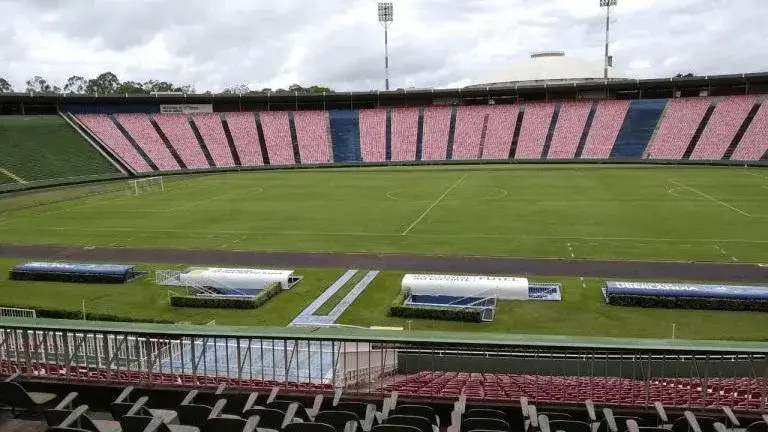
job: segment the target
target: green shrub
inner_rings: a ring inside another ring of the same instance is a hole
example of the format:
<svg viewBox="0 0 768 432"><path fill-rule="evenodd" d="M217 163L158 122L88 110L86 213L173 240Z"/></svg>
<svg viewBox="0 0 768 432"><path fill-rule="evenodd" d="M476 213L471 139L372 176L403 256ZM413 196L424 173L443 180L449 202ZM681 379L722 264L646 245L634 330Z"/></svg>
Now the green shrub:
<svg viewBox="0 0 768 432"><path fill-rule="evenodd" d="M170 299L170 305L177 307L204 308L252 309L258 308L282 291L282 289L279 283L274 283L260 292L256 297L252 298L211 297L205 296L185 296L173 295Z"/></svg>
<svg viewBox="0 0 768 432"><path fill-rule="evenodd" d="M427 319L455 321L478 322L482 322L482 311L479 309L464 309L440 307L423 307L409 306L404 304L406 300L411 294L409 290L403 290L395 299L390 307L389 316L393 317Z"/></svg>
<svg viewBox="0 0 768 432"><path fill-rule="evenodd" d="M57 309L39 308L33 306L19 305L11 305L5 304L0 307L19 308L27 308L34 309L38 318L64 319L73 320L83 320L83 315L82 311ZM151 323L173 324L174 322L169 320L150 318L142 318L121 316L112 314L96 313L86 311L86 320L95 321Z"/></svg>
<svg viewBox="0 0 768 432"><path fill-rule="evenodd" d="M768 312L768 301L762 300L738 300L724 299L702 298L674 298L655 296L623 295L611 295L609 298L609 305L654 308L702 309L740 311L757 311Z"/></svg>

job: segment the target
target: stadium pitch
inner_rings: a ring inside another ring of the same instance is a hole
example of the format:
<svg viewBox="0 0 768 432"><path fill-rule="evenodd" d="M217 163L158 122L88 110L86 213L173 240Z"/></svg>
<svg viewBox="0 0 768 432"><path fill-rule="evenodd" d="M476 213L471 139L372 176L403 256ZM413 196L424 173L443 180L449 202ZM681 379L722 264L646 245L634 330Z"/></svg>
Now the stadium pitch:
<svg viewBox="0 0 768 432"><path fill-rule="evenodd" d="M4 243L249 250L400 253L445 255L736 262L768 263L768 174L764 170L733 167L685 167L493 165L479 166L408 167L266 171L164 177L165 190L148 189L137 194L130 188L102 189L101 185L86 185L0 198L0 237Z"/></svg>

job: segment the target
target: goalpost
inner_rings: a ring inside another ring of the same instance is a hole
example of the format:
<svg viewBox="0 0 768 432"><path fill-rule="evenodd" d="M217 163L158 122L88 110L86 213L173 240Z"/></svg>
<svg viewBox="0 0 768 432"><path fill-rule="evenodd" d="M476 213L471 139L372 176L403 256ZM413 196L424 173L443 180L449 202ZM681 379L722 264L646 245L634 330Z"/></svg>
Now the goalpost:
<svg viewBox="0 0 768 432"><path fill-rule="evenodd" d="M163 177L150 177L146 178L142 178L128 181L128 194L138 195L144 193L159 191L164 191L164 186Z"/></svg>

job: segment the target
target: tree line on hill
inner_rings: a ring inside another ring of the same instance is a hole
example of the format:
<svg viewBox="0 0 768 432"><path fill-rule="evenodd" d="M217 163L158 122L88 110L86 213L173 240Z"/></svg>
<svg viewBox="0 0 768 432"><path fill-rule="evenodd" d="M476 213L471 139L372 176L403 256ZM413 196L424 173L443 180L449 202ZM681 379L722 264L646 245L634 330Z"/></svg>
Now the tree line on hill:
<svg viewBox="0 0 768 432"><path fill-rule="evenodd" d="M94 95L113 94L147 94L167 92L192 94L196 92L192 85L177 85L166 81L150 80L144 82L132 81L121 82L113 72L104 72L96 77L88 79L77 75L69 77L65 83L61 86L53 84L41 76L35 76L27 80L24 92L29 93L69 93ZM331 93L335 91L325 86L316 86L304 87L298 84L293 84L286 89L278 88L279 89L264 88L260 90L254 90L243 84L227 88L218 94L234 95L268 93L289 94L298 93L302 94L313 93ZM0 76L0 93L9 93L14 92L12 85L5 79ZM213 94L209 90L202 94Z"/></svg>

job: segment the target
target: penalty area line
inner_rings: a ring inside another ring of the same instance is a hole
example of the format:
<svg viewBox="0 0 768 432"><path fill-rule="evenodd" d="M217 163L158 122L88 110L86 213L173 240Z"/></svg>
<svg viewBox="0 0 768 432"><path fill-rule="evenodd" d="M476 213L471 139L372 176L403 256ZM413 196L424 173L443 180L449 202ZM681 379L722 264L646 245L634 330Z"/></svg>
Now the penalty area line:
<svg viewBox="0 0 768 432"><path fill-rule="evenodd" d="M415 220L400 234L402 235L406 235L439 203L456 187L470 174L466 173L460 178L452 185L436 200Z"/></svg>

